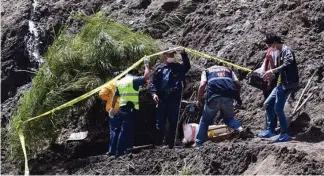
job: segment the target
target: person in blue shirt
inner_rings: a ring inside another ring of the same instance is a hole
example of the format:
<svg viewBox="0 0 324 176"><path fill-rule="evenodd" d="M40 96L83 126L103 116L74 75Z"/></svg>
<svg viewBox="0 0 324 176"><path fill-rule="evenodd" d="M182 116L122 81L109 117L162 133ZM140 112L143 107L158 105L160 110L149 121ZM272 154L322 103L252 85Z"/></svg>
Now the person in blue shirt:
<svg viewBox="0 0 324 176"><path fill-rule="evenodd" d="M180 105L182 89L182 83L185 78L185 74L189 71L191 66L188 56L183 47L178 47L173 50L162 55L163 63L157 66L152 80L150 84L150 88L153 99L157 104L156 109L156 145L162 145L164 137L164 129L167 118L169 122L168 134L166 142L169 148L173 148L174 144L175 134L177 126L178 117ZM183 63L175 63L175 57L176 51L180 51L182 57ZM167 47L165 50L169 50Z"/></svg>
<svg viewBox="0 0 324 176"><path fill-rule="evenodd" d="M136 69L131 70L125 77L118 81L111 108L109 115L111 118L118 118L119 122L117 123L115 128L116 134L113 138L112 145L117 147L116 153L110 153L111 155L113 154L117 157L124 154L127 149L133 147L134 131L134 125L139 109L139 92L140 86L144 86L149 79L150 74L149 65L149 60L145 57L144 62L145 69L144 76L134 76L138 74L138 70ZM119 108L118 112L115 117L114 108L116 104L117 97L120 97L119 104Z"/></svg>

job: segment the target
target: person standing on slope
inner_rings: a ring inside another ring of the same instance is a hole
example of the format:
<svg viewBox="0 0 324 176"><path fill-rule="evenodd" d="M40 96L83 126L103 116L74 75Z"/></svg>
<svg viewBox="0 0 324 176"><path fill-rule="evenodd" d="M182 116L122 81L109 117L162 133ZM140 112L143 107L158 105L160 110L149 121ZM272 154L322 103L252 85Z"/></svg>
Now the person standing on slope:
<svg viewBox="0 0 324 176"><path fill-rule="evenodd" d="M263 77L264 73L269 70L274 69L277 64L277 59L279 55L279 51L275 48L271 47L271 45L267 44L268 48L266 52L266 55L262 64L262 66L251 73L252 74L259 75L257 76ZM274 117L271 122L270 119L266 118L266 129L261 133L258 136L262 138L272 137L272 136L276 135L275 131L274 130L277 126L277 117L275 113L274 112ZM277 84L277 79L279 74L277 73L278 74L274 74L274 76L264 78L266 85L262 91L263 91L264 101L266 100L272 91L276 86Z"/></svg>
<svg viewBox="0 0 324 176"><path fill-rule="evenodd" d="M110 111L109 114L111 118L119 118L120 122L117 130L120 130L119 136L115 136L119 138L112 141L117 143L117 149L116 153L116 157L123 155L126 149L133 147L134 128L134 124L139 108L139 92L140 86L144 86L147 80L149 80L150 73L149 66L149 60L145 56L144 63L145 69L144 76L139 77L135 75L139 72L135 69L131 70L125 77L118 81L117 86L112 105L114 108L118 97L120 98L119 106L119 110L115 117L115 113L113 107Z"/></svg>
<svg viewBox="0 0 324 176"><path fill-rule="evenodd" d="M119 129L117 128L119 124L119 118L110 118L109 123L110 136L109 141L109 149L107 153L109 155L115 155L116 153L116 142L117 141L113 142L116 137L114 137L119 135ZM117 82L112 82L101 90L99 93L99 97L104 101L106 101L106 111L109 113L112 107L112 103L114 95L114 93L116 89ZM119 104L119 99L116 100L116 104L114 107L114 112L118 112Z"/></svg>
<svg viewBox="0 0 324 176"><path fill-rule="evenodd" d="M292 138L288 134L288 126L286 116L284 112L284 106L289 95L292 92L299 87L299 78L297 65L294 53L291 48L284 44L283 43L280 36L279 36L274 33L267 33L265 43L269 45L273 48L279 50L280 54L277 59L277 63L276 67L265 72L263 77L266 79L270 79L272 77L277 73L279 73L279 76L277 80L277 85L272 91L264 103L264 106L266 110L266 116L270 123L273 122L275 117L274 118L274 113L276 114L279 120L280 126L280 135L272 142L285 142L290 140ZM274 127L270 124L269 127ZM263 136L266 137L271 137L269 136ZM274 131L274 129L270 129Z"/></svg>
<svg viewBox="0 0 324 176"><path fill-rule="evenodd" d="M182 89L182 83L185 79L185 75L189 70L191 66L188 56L183 47L178 47L173 50L162 55L163 63L157 67L152 80L150 84L151 92L153 99L157 104L156 113L156 145L162 145L164 137L164 129L167 118L169 121L169 128L167 138L167 144L169 148L173 148L178 119L180 104ZM180 51L182 57L183 63L175 63L175 55L176 51ZM169 51L169 48L164 49Z"/></svg>

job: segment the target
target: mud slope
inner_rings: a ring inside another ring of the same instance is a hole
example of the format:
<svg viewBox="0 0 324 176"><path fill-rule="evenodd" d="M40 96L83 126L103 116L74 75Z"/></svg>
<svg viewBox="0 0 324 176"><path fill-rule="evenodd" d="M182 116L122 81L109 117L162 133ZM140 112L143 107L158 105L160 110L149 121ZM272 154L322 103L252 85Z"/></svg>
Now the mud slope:
<svg viewBox="0 0 324 176"><path fill-rule="evenodd" d="M293 119L290 130L297 141L293 142L273 145L266 142L255 139L248 141L209 143L199 150L187 149L179 149L171 150L159 149L143 151L137 154L130 154L115 160L104 155L91 156L77 155L68 157L58 149L49 150L30 161L33 173L38 174L184 174L188 173L199 174L324 174L323 156L324 126L324 82L323 78L324 70L324 0L316 0L302 1L298 0L286 1L231 0L209 1L188 0L184 1L170 0L150 0L86 1L82 0L66 1L48 1L40 0L37 21L43 30L41 39L42 43L41 48L43 52L52 42L51 26L58 30L62 25L67 25L70 31L77 32L82 23L69 17L71 11L83 11L88 15L100 9L108 16L136 30L142 31L163 42L193 48L211 55L221 57L239 65L251 68L265 55L266 46L261 42L265 32L271 30L280 34L288 45L294 49L296 55L302 88L304 87L312 74L317 71L308 92L313 94L307 103ZM2 80L10 80L16 77L9 68L16 68L23 69L29 67L29 61L24 65L25 60L20 60L16 58L26 58L23 49L21 41L26 34L26 22L31 4L26 1L21 0L21 14L19 14L18 3L9 10L15 9L14 14L1 8L1 16L5 17L4 32L1 36L1 42L6 50L1 51L6 63L2 68ZM260 91L246 84L245 73L234 69L242 81L242 98L246 109L236 110L236 115L244 127L249 127L256 133L262 130L264 125L264 110L262 106L263 97ZM188 81L183 98L188 100L198 85L201 71L211 63L204 59L192 61L193 66L188 75ZM79 153L99 150L107 146L85 145ZM290 115L296 103L295 99L290 99L286 111ZM29 76L18 82L20 87L31 78ZM14 110L8 104L8 120ZM16 88L12 82L8 91L15 92ZM6 0L4 5L9 7L11 1ZM103 129L99 135L105 134L108 129ZM18 24L17 30L10 31L14 26ZM14 103L18 98L8 99ZM297 100L302 91L296 93Z"/></svg>
<svg viewBox="0 0 324 176"><path fill-rule="evenodd" d="M319 154L324 152L323 142L315 145L310 150L306 144L286 143L285 145L275 144L268 144L264 141L255 141L243 142L229 142L213 143L209 142L199 150L195 149L156 149L146 150L136 154L128 154L117 159L112 159L105 155L101 155L84 158L74 159L67 161L58 161L54 166L51 164L38 164L33 167L33 174L84 174L91 175L102 174L106 175L111 174L322 174L324 171L324 157ZM44 162L50 158L43 158Z"/></svg>

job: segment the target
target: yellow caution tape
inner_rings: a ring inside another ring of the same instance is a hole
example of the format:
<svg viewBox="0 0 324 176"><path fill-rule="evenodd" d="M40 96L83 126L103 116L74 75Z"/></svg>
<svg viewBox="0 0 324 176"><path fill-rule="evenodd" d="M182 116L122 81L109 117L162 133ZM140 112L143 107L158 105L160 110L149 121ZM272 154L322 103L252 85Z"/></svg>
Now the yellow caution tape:
<svg viewBox="0 0 324 176"><path fill-rule="evenodd" d="M244 71L251 72L252 70L248 68L240 66L224 60L225 59L216 58L218 57L213 57L208 55L195 50L187 48L185 48L185 50L191 53L199 56L202 57L209 59L213 59L219 62L226 64L230 66L232 66L236 68Z"/></svg>
<svg viewBox="0 0 324 176"><path fill-rule="evenodd" d="M23 134L21 127L20 129L21 125L20 127L21 124L19 124L18 129L17 127L19 138L21 143L24 156L25 160L25 176L28 176L29 174L28 160L27 155L25 144L25 138Z"/></svg>
<svg viewBox="0 0 324 176"><path fill-rule="evenodd" d="M142 58L111 80L101 86L97 87L97 88L74 99L66 103L55 108L35 117L29 119L25 121L21 122L17 129L22 148L24 154L25 162L25 175L29 175L28 159L26 149L25 138L22 130L21 125L24 125L26 123L39 118L44 117L53 113L56 111L69 107L85 99L98 92L103 88L115 81L116 81L126 74L131 70L139 65L143 61L145 57L142 57ZM234 67L245 71L253 71L247 68L243 67L242 67L218 58L210 56L195 50L187 48L183 48L187 51L191 53L208 59L212 59L217 60L217 61ZM148 58L160 55L166 52L173 51L174 49L175 48L163 51L147 56L147 58Z"/></svg>
<svg viewBox="0 0 324 176"><path fill-rule="evenodd" d="M64 104L57 107L42 114L22 122L21 123L18 127L18 133L19 137L22 147L24 153L25 161L25 175L29 175L28 159L27 156L26 149L25 140L21 126L22 125L26 123L39 118L44 117L53 113L56 111L69 107L85 99L98 92L103 88L115 81L116 81L126 74L131 70L139 65L143 61L145 57L143 57L131 66L125 70L117 76L111 80L101 86L100 86L95 89L76 98ZM146 57L148 58L163 54L163 53L171 51L173 51L173 49L169 49L169 50L162 51L148 56Z"/></svg>

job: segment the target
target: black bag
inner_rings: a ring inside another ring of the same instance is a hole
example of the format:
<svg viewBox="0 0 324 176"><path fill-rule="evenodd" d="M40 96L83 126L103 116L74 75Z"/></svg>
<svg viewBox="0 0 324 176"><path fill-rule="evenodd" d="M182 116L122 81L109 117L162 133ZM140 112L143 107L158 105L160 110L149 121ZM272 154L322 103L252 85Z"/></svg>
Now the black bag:
<svg viewBox="0 0 324 176"><path fill-rule="evenodd" d="M247 82L248 84L259 89L264 90L266 89L267 83L258 75L254 75L252 74L248 77ZM257 65L254 66L256 67L254 67L252 72L262 64L263 59L259 61Z"/></svg>
<svg viewBox="0 0 324 176"><path fill-rule="evenodd" d="M262 79L264 78L262 78L257 75L250 75L252 76L248 77L248 79L247 83L252 86L262 90L265 90L267 85L265 81Z"/></svg>

